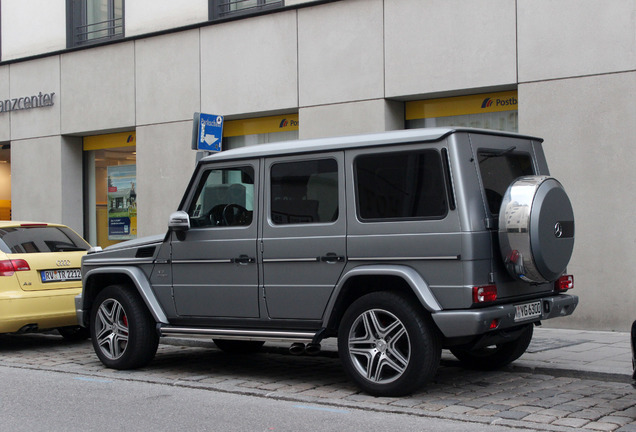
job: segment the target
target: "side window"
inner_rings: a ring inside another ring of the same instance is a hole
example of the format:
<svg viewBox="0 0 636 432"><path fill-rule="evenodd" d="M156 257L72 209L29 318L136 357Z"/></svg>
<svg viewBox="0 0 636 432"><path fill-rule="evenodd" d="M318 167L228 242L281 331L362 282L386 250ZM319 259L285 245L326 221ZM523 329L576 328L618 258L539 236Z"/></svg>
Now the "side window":
<svg viewBox="0 0 636 432"><path fill-rule="evenodd" d="M196 193L190 206L188 212L193 227L236 226L248 226L252 222L254 206L254 170L251 166L233 168L213 169L204 172L198 185Z"/></svg>
<svg viewBox="0 0 636 432"><path fill-rule="evenodd" d="M278 225L312 223L326 223L335 221L338 216L338 181L337 162L331 158L318 160L278 163L273 165L271 169L271 219L273 223Z"/></svg>
<svg viewBox="0 0 636 432"><path fill-rule="evenodd" d="M413 152L385 153L361 156L355 160L356 191L359 217L365 221L394 219L440 219L446 216L448 206L446 188L440 154L436 149Z"/></svg>

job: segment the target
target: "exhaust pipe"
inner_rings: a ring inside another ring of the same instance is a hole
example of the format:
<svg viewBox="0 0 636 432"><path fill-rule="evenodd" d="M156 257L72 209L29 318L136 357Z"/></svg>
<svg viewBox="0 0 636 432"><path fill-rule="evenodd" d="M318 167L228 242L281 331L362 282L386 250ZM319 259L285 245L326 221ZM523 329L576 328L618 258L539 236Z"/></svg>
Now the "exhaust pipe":
<svg viewBox="0 0 636 432"><path fill-rule="evenodd" d="M294 343L290 346L289 350L290 354L295 355L302 355L305 351L305 344L301 343Z"/></svg>
<svg viewBox="0 0 636 432"><path fill-rule="evenodd" d="M305 349L305 353L309 355L317 355L321 350L321 345L318 343L310 343L306 345Z"/></svg>

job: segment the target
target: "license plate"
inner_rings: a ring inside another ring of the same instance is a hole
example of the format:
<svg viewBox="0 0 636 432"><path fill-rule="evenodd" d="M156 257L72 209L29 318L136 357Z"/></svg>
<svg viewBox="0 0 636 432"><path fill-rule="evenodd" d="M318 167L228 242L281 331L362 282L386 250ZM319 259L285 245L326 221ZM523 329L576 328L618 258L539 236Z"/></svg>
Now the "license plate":
<svg viewBox="0 0 636 432"><path fill-rule="evenodd" d="M57 270L47 270L41 271L41 276L42 282L53 282L68 281L81 280L81 269L59 269Z"/></svg>
<svg viewBox="0 0 636 432"><path fill-rule="evenodd" d="M542 310L541 301L537 301L535 302L527 303L525 304L515 305L516 310L515 315L514 321L522 321L542 316Z"/></svg>

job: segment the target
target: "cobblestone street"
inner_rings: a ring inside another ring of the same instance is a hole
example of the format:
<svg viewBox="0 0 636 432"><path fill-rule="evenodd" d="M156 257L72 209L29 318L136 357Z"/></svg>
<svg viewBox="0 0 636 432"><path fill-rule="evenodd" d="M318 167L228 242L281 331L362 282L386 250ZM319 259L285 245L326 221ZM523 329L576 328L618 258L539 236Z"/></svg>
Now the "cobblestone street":
<svg viewBox="0 0 636 432"><path fill-rule="evenodd" d="M213 343L176 339L163 339L155 360L145 368L133 371L117 371L104 368L95 355L90 342L70 343L55 335L0 335L0 366L54 371L82 376L118 380L135 380L173 386L180 386L320 404L449 419L486 424L495 424L534 430L566 431L577 430L636 432L636 389L629 380L593 379L561 373L549 374L515 368L494 372L475 372L459 368L449 355L445 354L436 378L418 393L404 398L379 398L362 394L345 376L333 344L328 343L318 356L291 356L283 345L266 345L262 353L242 356L226 354L216 349Z"/></svg>

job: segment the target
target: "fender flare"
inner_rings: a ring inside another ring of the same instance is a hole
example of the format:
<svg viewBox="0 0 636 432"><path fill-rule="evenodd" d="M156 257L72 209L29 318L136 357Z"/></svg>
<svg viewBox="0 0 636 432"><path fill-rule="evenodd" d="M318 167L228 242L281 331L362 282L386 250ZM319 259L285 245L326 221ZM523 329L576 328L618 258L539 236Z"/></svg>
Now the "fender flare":
<svg viewBox="0 0 636 432"><path fill-rule="evenodd" d="M328 303L323 321L324 325L328 325L333 317L334 308L340 296L345 285L351 278L359 276L395 276L404 280L409 286L411 290L426 310L432 313L443 310L433 294L429 286L419 273L411 267L400 265L366 265L356 267L346 273L340 278Z"/></svg>
<svg viewBox="0 0 636 432"><path fill-rule="evenodd" d="M90 269L83 278L84 287L86 287L91 279L102 274L118 274L127 276L133 283L137 291L140 295L155 320L159 323L168 324L168 320L166 315L156 298L153 292L150 284L145 274L138 267L118 266L113 267L102 267L91 270ZM85 310L88 298L84 297L82 303L82 308ZM83 295L86 294L84 290Z"/></svg>

